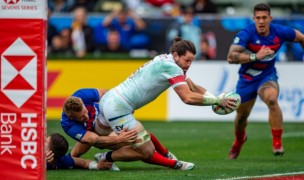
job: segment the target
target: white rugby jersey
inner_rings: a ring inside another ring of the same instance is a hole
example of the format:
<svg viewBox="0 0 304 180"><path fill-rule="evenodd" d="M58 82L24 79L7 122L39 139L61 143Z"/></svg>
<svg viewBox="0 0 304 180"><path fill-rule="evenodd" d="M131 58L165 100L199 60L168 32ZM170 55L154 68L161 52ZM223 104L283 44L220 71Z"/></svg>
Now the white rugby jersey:
<svg viewBox="0 0 304 180"><path fill-rule="evenodd" d="M182 69L176 64L173 58L172 54L164 54L157 56L152 60L146 63L139 68L124 81L114 89L126 100L131 104L135 110L149 103L159 96L160 94L171 86L174 88L175 87L182 84L186 84L185 80L185 76Z"/></svg>

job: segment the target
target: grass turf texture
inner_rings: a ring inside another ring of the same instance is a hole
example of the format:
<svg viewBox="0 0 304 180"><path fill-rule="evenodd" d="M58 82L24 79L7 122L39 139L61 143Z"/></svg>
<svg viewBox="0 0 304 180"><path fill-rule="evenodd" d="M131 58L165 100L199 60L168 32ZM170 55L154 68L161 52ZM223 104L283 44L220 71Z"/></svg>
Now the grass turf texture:
<svg viewBox="0 0 304 180"><path fill-rule="evenodd" d="M304 146L304 123L284 123L284 129L283 142L285 150L284 157L274 157L272 154L272 145L271 136L268 123L249 123L247 130L248 139L243 148L240 155L237 160L227 160L228 152L234 139L232 122L161 122L155 121L152 122L142 121L146 129L150 131L172 152L176 155L178 159L195 163L195 169L188 171L180 171L154 165L146 164L140 161L134 162L115 162L121 170L120 172L87 170L78 169L66 170L51 170L47 171L47 180L70 179L135 179L221 179L248 176L257 176L273 174L278 174L304 171L303 166L304 158L303 154ZM49 121L47 123L47 134L58 132L62 134L68 139L71 149L75 142L63 132L59 121ZM83 158L92 159L95 153L100 152L98 148L91 148L89 152L82 156Z"/></svg>

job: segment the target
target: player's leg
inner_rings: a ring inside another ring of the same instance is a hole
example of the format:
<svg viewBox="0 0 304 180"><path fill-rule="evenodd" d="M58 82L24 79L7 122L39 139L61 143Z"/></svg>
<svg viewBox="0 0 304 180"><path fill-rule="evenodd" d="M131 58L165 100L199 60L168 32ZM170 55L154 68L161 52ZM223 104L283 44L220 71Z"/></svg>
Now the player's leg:
<svg viewBox="0 0 304 180"><path fill-rule="evenodd" d="M142 124L138 121L137 121L133 115L134 108L128 102L118 94L116 90L114 89L107 92L101 99L99 105L100 113L102 117L107 120L107 123L111 126L112 130L118 134L124 129L135 129L138 133L138 139L132 143L131 147L124 147L123 146L124 150L119 149L115 151L106 153L106 159L109 161L117 160L120 161L128 161L141 160L146 162L150 162L156 164L155 161L161 164L164 161L170 160L160 155L159 157L153 158L157 153L153 144L150 139L150 135L144 128ZM159 159L163 157L165 159Z"/></svg>
<svg viewBox="0 0 304 180"><path fill-rule="evenodd" d="M99 121L96 122L94 130L98 135L103 136L117 136L117 134L113 132L113 131L110 126L106 123L104 118L101 114L99 117ZM156 137L155 135L150 132L149 131L151 141L155 147L156 151L162 155L170 159L174 159L177 160L176 156L173 153L169 152L167 148L163 145L161 143ZM127 144L122 143L120 144L118 144L105 147L102 149L106 148L109 149L116 150L126 145Z"/></svg>
<svg viewBox="0 0 304 180"><path fill-rule="evenodd" d="M269 109L269 123L271 128L273 147L273 154L277 156L279 155L283 155L284 154L284 150L282 145L282 141L283 125L283 118L281 109L278 103L279 87L276 81L270 81L265 83L260 87L259 92L259 96L268 107Z"/></svg>
<svg viewBox="0 0 304 180"><path fill-rule="evenodd" d="M228 159L236 159L238 156L243 145L247 138L246 133L247 119L254 105L257 95L258 84L253 82L249 82L246 80L240 79L237 84L236 91L241 97L241 104L237 110L236 111L236 115L234 121L234 131L235 139L230 150L228 155Z"/></svg>
<svg viewBox="0 0 304 180"><path fill-rule="evenodd" d="M242 146L246 140L247 139L246 132L246 128L248 121L247 119L252 109L256 99L255 98L251 100L241 104L237 110L236 116L234 122L234 129L235 139L230 150L228 157L228 159L236 159L238 156L241 150Z"/></svg>
<svg viewBox="0 0 304 180"><path fill-rule="evenodd" d="M133 128L137 130L139 132L138 139L130 146L126 146L119 149L115 151L111 151L104 154L100 154L101 157L99 159L103 159L111 162L118 161L134 161L141 160L147 163L157 165L184 170L189 170L193 168L195 166L191 163L169 159L163 156L156 151L152 142L150 139L150 136L139 121L138 120L136 124ZM126 119L130 119L128 118L123 118Z"/></svg>
<svg viewBox="0 0 304 180"><path fill-rule="evenodd" d="M70 153L72 157L79 157L83 154L85 153L90 149L91 145L85 144L79 143L81 142L76 142L76 143L71 151L71 153Z"/></svg>
<svg viewBox="0 0 304 180"><path fill-rule="evenodd" d="M177 160L177 158L173 153L169 152L167 148L163 145L161 143L156 137L155 135L150 132L149 131L150 137L150 138L157 152L163 156L169 159L172 159Z"/></svg>

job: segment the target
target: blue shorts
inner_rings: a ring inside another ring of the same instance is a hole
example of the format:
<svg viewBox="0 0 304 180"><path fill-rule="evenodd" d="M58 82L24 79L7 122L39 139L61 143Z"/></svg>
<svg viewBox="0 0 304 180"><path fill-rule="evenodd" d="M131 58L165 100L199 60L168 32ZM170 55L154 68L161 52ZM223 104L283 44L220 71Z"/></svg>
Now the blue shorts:
<svg viewBox="0 0 304 180"><path fill-rule="evenodd" d="M260 87L265 83L271 81L277 82L278 78L275 72L270 74L269 74L262 78L261 79L249 81L245 79L241 78L239 80L236 87L236 91L241 97L241 103L244 103L248 101L257 97L257 94Z"/></svg>

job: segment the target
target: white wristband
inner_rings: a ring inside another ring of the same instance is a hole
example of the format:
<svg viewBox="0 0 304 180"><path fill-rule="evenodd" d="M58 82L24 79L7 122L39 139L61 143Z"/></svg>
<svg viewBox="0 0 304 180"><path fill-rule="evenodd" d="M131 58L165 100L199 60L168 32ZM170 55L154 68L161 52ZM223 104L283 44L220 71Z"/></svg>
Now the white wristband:
<svg viewBox="0 0 304 180"><path fill-rule="evenodd" d="M97 163L96 161L91 161L89 164L89 169L92 170L98 170Z"/></svg>
<svg viewBox="0 0 304 180"><path fill-rule="evenodd" d="M251 61L256 61L257 59L256 54L252 53L254 54L250 54L249 57L250 61L253 62Z"/></svg>
<svg viewBox="0 0 304 180"><path fill-rule="evenodd" d="M203 95L203 100L202 104L205 105L209 105L220 104L221 100L221 98L219 97L215 97L211 96Z"/></svg>

